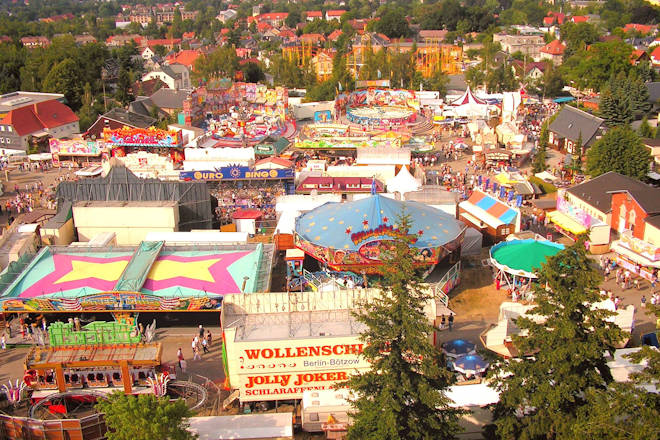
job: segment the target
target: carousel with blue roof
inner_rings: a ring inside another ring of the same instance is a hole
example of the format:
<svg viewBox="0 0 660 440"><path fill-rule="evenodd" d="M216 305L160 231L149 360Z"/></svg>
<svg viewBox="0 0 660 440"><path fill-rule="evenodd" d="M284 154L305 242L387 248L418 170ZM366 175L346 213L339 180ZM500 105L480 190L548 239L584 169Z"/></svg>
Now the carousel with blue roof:
<svg viewBox="0 0 660 440"><path fill-rule="evenodd" d="M416 249L415 256L417 264L430 267L427 273L437 264L460 249L466 228L465 224L446 213L430 206L410 201L399 201L377 194L361 200L341 203L327 203L297 218L294 233L295 245L306 254L317 260L321 268L334 271L373 275L380 275L383 262L380 255L391 248L393 240L405 236L409 237L411 245ZM400 230L396 220L403 211L410 216L411 225L408 231Z"/></svg>

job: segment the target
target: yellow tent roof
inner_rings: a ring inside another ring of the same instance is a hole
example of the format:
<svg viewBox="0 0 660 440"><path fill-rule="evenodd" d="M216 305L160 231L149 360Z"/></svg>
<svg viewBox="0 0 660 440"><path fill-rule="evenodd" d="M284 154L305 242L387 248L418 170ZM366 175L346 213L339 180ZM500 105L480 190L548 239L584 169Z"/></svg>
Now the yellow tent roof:
<svg viewBox="0 0 660 440"><path fill-rule="evenodd" d="M550 221L561 227L563 229L572 233L576 235L582 234L587 232L587 229L577 221L565 214L559 211L552 211L547 214Z"/></svg>

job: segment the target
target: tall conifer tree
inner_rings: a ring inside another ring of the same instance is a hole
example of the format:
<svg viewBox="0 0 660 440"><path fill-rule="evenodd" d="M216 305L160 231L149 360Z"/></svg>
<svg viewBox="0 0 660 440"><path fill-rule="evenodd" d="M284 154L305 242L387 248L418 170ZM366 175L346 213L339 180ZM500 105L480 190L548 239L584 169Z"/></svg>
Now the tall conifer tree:
<svg viewBox="0 0 660 440"><path fill-rule="evenodd" d="M515 323L527 336L514 336L514 344L522 356L501 362L494 367L492 375L500 392L500 401L495 412L498 437L503 439L546 440L576 438L573 434L585 417L584 412L591 406L587 397L594 392L605 391L613 380L605 357L623 337L622 331L611 322L612 312L592 306L602 300L598 287L601 277L587 256L582 237L577 243L549 258L542 268L534 288L536 306L530 312L530 316L518 318Z"/></svg>
<svg viewBox="0 0 660 440"><path fill-rule="evenodd" d="M345 385L354 391L353 410L353 423L348 432L348 440L452 439L460 429L457 422L460 411L450 408L445 392L454 378L444 367L444 357L433 345L430 339L434 329L425 313L425 304L433 300L432 295L421 284L422 278L419 268L414 265L414 249L409 246L416 234L409 232L411 218L403 212L396 220L395 228L404 233L402 237L392 241L391 253L385 257L384 273L381 285L382 295L366 304L355 316L367 329L361 334L366 346L363 354L372 365L369 371L351 377Z"/></svg>

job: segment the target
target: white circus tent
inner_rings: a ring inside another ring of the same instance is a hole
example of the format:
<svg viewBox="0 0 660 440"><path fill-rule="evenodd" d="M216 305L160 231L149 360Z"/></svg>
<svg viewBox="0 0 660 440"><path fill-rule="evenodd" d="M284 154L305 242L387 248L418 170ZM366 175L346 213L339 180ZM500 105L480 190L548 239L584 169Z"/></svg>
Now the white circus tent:
<svg viewBox="0 0 660 440"><path fill-rule="evenodd" d="M413 177L404 165L396 176L387 181L387 188L388 192L393 193L398 192L402 195L409 192L417 191L421 189L421 185L419 181Z"/></svg>
<svg viewBox="0 0 660 440"><path fill-rule="evenodd" d="M480 117L486 118L488 115L488 104L486 101L476 97L472 92L469 86L462 96L451 102L452 109L457 116L462 117L469 117L473 118Z"/></svg>

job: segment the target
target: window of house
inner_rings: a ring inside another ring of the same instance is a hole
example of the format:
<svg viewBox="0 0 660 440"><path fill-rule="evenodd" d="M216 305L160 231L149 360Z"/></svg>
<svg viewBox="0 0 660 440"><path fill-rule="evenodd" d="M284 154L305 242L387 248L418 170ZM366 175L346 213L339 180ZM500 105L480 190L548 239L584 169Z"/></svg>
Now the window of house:
<svg viewBox="0 0 660 440"><path fill-rule="evenodd" d="M634 227L636 219L636 213L634 209L631 209L628 216L629 227L631 231L634 231Z"/></svg>
<svg viewBox="0 0 660 440"><path fill-rule="evenodd" d="M317 413L310 413L309 417L310 419L310 421L319 421L319 414Z"/></svg>
<svg viewBox="0 0 660 440"><path fill-rule="evenodd" d="M625 219L626 215L626 209L625 205L622 204L620 207L619 217Z"/></svg>

